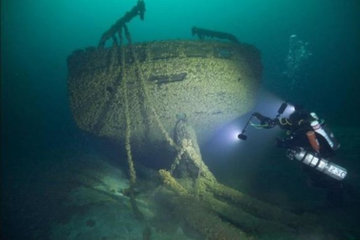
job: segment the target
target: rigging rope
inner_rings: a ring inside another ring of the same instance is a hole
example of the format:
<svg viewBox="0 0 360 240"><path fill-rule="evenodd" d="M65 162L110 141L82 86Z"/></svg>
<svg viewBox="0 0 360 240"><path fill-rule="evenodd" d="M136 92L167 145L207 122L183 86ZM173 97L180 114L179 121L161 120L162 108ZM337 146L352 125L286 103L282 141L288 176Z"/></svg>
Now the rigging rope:
<svg viewBox="0 0 360 240"><path fill-rule="evenodd" d="M129 111L128 97L127 86L127 81L125 63L126 65L125 58L125 48L121 49L123 41L121 32L119 32L120 43L121 59L120 66L122 66L121 74L123 95L125 108L125 119L126 123L125 132L125 146L127 157L129 170L130 182L129 194L130 196L130 202L134 212L136 218L142 220L144 217L138 208L135 200L135 196L134 189L136 182L136 173L133 160L131 148L131 121Z"/></svg>
<svg viewBox="0 0 360 240"><path fill-rule="evenodd" d="M124 27L125 35L129 44L129 47L132 54L136 70L138 70L136 72L140 81L142 87L144 98L144 102L145 102L144 106L150 108L150 110L154 117L155 121L159 128L161 132L164 136L169 145L173 147L177 150L179 149L175 142L173 140L168 133L163 125L155 108L154 109L154 104L151 103L147 89L144 79L144 75L141 68L137 58L136 55L134 47L133 48L131 37L128 29L126 25L124 25Z"/></svg>
<svg viewBox="0 0 360 240"><path fill-rule="evenodd" d="M136 182L136 172L134 166L131 150L130 137L131 139L131 123L129 111L128 97L127 86L127 78L125 68L125 50L121 51L121 63L122 69L121 73L122 85L123 94L125 109L125 120L126 124L125 133L125 147L127 155L128 161L130 180L130 186L133 186ZM120 42L122 46L122 37L120 37Z"/></svg>

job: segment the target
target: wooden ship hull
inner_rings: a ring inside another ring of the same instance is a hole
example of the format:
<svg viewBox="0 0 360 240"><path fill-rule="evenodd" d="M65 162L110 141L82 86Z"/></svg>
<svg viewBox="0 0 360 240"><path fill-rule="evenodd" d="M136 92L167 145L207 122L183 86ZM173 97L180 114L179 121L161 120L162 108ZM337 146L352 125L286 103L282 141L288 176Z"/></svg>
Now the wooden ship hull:
<svg viewBox="0 0 360 240"><path fill-rule="evenodd" d="M186 116L189 123L195 130L200 143L209 138L215 129L249 111L254 103L255 95L260 83L262 68L260 53L255 47L245 44L226 43L217 41L162 41L136 44L132 46L137 59L134 59L129 46L105 48L90 48L73 52L68 59L68 66L69 72L68 85L71 109L77 125L82 129L100 136L109 137L118 140L124 139L126 122L125 118L124 89L126 87L131 125L132 141L138 143L163 141L163 137L158 125L150 113L149 106L155 111L159 120L167 132L171 135L178 117ZM121 61L122 53L125 58L124 64ZM124 77L126 77L126 85L122 83Z"/></svg>

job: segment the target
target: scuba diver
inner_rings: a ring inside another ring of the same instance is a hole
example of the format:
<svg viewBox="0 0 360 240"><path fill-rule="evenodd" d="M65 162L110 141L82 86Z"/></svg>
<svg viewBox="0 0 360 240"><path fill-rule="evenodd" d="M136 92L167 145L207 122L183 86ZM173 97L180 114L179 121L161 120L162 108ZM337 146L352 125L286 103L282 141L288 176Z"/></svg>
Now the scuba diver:
<svg viewBox="0 0 360 240"><path fill-rule="evenodd" d="M284 148L301 147L308 150L310 149L315 156L321 156L325 158L334 156L335 152L340 146L329 129L325 129L323 125L323 120L321 124L315 112L310 113L300 106L294 106L294 112L287 118L279 118L278 116L274 119L264 116L257 112L252 115L260 121L260 125L252 123L250 124L255 127L268 129L277 126L286 131L287 137L282 139L277 139L277 146Z"/></svg>
<svg viewBox="0 0 360 240"><path fill-rule="evenodd" d="M343 186L342 181L345 177L347 173L346 169L325 159L333 157L340 145L336 140L333 133L325 126L324 121L319 119L317 115L313 112L309 112L300 106L296 105L292 114L288 117L280 117L288 106L288 103L283 103L279 109L276 117L272 119L257 112L253 113L246 124L242 132L238 136L239 139L246 140L245 131L249 124L255 128L268 129L278 126L282 129L286 131L286 137L277 140L278 147L287 149L287 157L292 160L295 159L303 163L303 170L307 173L309 182L311 186L325 188L327 189L327 199L332 206L342 206ZM259 120L259 124L251 122L254 117Z"/></svg>

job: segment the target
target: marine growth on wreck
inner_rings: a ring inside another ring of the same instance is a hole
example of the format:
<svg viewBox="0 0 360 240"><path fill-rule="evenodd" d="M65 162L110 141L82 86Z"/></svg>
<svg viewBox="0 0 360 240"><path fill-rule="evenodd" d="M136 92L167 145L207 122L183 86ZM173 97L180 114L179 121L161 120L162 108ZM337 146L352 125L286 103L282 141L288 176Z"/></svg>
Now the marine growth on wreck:
<svg viewBox="0 0 360 240"><path fill-rule="evenodd" d="M190 238L199 239L266 239L286 234L287 239L296 239L312 222L308 218L294 214L253 198L218 182L216 178L203 161L199 145L211 136L215 129L248 112L253 106L257 90L260 83L262 69L260 53L254 46L234 40L233 35L216 32L215 37L226 36L231 42L213 40L208 42L202 34L201 40L185 41L165 41L138 43L134 44L126 23L138 15L143 19L146 5L140 0L137 5L103 34L98 46L75 51L68 57L68 87L71 107L75 121L80 128L101 137L107 137L122 144L127 152L129 171L129 189L123 193L130 197L131 205L134 215L143 229L143 239L155 239L157 228L153 221L166 213L171 214ZM155 148L157 145L171 152L173 157L165 160L169 165L157 170L157 174L151 178L153 184L149 194L144 199L157 209L154 215L143 212L136 197L137 179L137 160L133 153L148 148ZM113 42L112 46L106 47L106 43L110 38ZM206 36L212 31L201 31Z"/></svg>

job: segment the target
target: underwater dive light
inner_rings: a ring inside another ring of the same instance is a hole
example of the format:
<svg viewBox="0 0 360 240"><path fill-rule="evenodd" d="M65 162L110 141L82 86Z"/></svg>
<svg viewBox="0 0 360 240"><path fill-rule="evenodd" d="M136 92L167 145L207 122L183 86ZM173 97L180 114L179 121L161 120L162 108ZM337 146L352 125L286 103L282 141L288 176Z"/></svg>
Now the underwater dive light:
<svg viewBox="0 0 360 240"><path fill-rule="evenodd" d="M247 137L244 133L243 131L242 133L238 134L238 138L242 140L247 140Z"/></svg>
<svg viewBox="0 0 360 240"><path fill-rule="evenodd" d="M249 118L240 134L238 136L239 139L243 140L247 140L247 135L245 135L245 132L247 128L248 127L251 120L254 116L254 112Z"/></svg>

